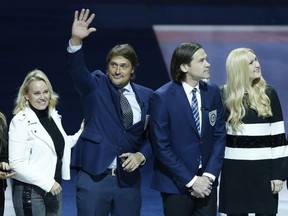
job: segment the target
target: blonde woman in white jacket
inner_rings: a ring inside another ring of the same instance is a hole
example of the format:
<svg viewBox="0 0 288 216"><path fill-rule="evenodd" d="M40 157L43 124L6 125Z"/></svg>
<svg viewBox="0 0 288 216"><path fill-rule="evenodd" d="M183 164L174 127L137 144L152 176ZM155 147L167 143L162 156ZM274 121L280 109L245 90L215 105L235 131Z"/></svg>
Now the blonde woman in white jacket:
<svg viewBox="0 0 288 216"><path fill-rule="evenodd" d="M46 75L40 70L32 70L25 78L19 90L14 109L14 116L9 127L9 160L11 167L17 172L13 180L12 195L15 212L17 216L31 215L40 216L56 216L61 215L62 196L61 179L70 180L70 157L71 149L75 144L82 130L81 128L74 136L68 136L63 129L60 116L55 108L58 99L58 95L53 90L50 82Z"/></svg>

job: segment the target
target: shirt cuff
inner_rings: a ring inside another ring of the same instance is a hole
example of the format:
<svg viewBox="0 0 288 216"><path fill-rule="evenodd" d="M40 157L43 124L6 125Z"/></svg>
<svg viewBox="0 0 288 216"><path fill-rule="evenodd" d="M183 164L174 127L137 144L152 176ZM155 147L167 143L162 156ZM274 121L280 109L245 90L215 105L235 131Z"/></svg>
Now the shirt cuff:
<svg viewBox="0 0 288 216"><path fill-rule="evenodd" d="M82 47L82 43L81 45L73 46L70 41L69 39L69 46L67 47L67 51L70 53L74 53L81 49Z"/></svg>
<svg viewBox="0 0 288 216"><path fill-rule="evenodd" d="M195 177L187 184L186 185L187 188L193 187L192 186L195 182L197 178L197 176L193 176Z"/></svg>
<svg viewBox="0 0 288 216"><path fill-rule="evenodd" d="M214 182L216 178L215 176L209 173L205 173L204 171L203 176L205 176L209 178Z"/></svg>

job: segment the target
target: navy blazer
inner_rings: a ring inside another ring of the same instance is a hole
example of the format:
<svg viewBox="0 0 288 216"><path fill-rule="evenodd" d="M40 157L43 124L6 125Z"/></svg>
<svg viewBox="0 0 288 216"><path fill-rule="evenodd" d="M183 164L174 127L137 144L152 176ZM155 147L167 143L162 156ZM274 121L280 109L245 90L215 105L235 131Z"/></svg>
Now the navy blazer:
<svg viewBox="0 0 288 216"><path fill-rule="evenodd" d="M186 185L196 176L199 171L199 164L202 163L202 173L206 172L218 177L221 169L226 140L226 135L225 122L223 112L223 105L221 100L219 88L215 85L210 85L200 81L199 86L201 97L202 124L201 129L201 137L198 133L191 108L185 92L183 86L174 82L170 82L161 87L153 93L150 105L150 132L151 142L156 155L152 180L152 188L162 192L178 194L188 193Z"/></svg>
<svg viewBox="0 0 288 216"><path fill-rule="evenodd" d="M134 124L125 130L122 122L120 106L120 96L116 88L111 82L106 74L98 70L90 73L85 64L82 49L74 53L68 53L68 70L74 82L75 87L80 96L85 122L85 127L73 151L71 166L77 169L80 169L92 175L99 175L105 171L116 157L126 152L140 152L144 155L146 159L150 157L152 153L152 149L150 144L146 135L146 131L149 101L153 91L147 88L130 82L141 109L141 121ZM138 169L133 172L126 172L118 165L118 178L120 186L125 187L140 187L140 173Z"/></svg>

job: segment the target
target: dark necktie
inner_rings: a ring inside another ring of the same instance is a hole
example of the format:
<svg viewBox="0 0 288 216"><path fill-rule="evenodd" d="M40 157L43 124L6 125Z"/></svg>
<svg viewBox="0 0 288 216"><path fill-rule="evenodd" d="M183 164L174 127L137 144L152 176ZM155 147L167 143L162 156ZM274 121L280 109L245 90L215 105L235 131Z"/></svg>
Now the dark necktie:
<svg viewBox="0 0 288 216"><path fill-rule="evenodd" d="M126 90L124 89L119 89L120 95L120 103L122 115L123 123L124 127L127 128L133 124L133 114L132 109L130 105L128 100L127 99L123 94L123 92Z"/></svg>
<svg viewBox="0 0 288 216"><path fill-rule="evenodd" d="M196 95L197 89L195 88L193 88L192 93L192 103L191 105L193 114L197 128L199 135L201 131L200 130L200 119L198 107L198 103Z"/></svg>

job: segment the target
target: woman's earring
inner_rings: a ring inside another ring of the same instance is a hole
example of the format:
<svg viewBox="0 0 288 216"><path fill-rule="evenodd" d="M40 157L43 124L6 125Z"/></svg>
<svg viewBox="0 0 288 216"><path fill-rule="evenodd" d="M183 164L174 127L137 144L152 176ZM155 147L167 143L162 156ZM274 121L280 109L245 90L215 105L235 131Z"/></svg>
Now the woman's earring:
<svg viewBox="0 0 288 216"><path fill-rule="evenodd" d="M28 108L29 104L29 103L27 97L25 103Z"/></svg>

